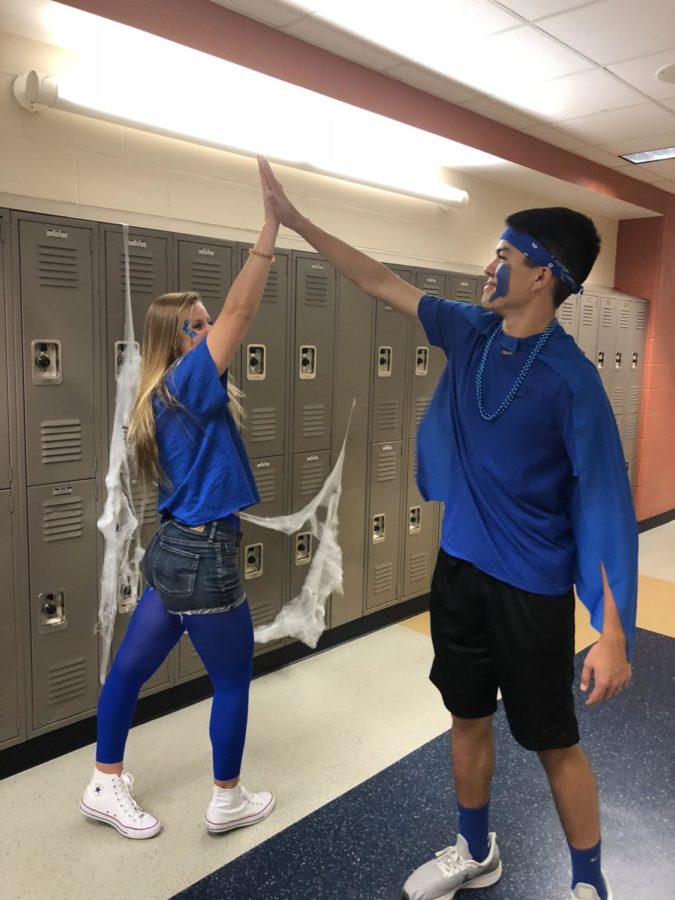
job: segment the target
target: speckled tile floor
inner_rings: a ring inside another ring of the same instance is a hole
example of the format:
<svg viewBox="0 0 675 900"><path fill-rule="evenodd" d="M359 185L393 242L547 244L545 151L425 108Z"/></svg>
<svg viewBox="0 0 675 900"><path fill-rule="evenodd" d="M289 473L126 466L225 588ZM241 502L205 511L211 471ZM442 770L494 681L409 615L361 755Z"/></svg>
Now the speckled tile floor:
<svg viewBox="0 0 675 900"><path fill-rule="evenodd" d="M109 827L81 819L76 807L92 766L93 748L84 748L0 782L0 896L9 900L165 900L183 891L189 900L333 900L397 900L406 873L454 838L454 818L447 753L449 719L427 677L432 654L423 616L408 623L389 627L254 681L243 778L248 786L274 789L278 805L271 817L256 827L210 837L200 824L209 796L208 700L136 728L130 738L127 766L135 774L138 800L162 819L165 830L152 841L128 842ZM606 862L614 883L615 900L673 900L674 864L657 850L673 825L659 821L669 782L662 753L673 745L672 678L675 642L658 634L675 636L675 522L640 536L640 628L636 676L629 692L605 707L581 714L584 740L596 764L603 792ZM563 838L536 761L507 736L502 723L498 732L501 777L495 782L494 823L508 867L502 882L489 891L471 893L472 900L558 900L566 896L567 862ZM578 648L588 645L593 634L580 631ZM662 739L670 727L669 745Z"/></svg>

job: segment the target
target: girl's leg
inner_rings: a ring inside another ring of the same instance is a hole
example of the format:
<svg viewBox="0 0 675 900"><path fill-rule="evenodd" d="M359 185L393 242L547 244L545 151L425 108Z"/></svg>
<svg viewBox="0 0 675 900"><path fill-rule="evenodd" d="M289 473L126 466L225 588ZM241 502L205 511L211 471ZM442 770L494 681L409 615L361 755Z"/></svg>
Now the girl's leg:
<svg viewBox="0 0 675 900"><path fill-rule="evenodd" d="M99 771L121 775L125 744L137 702L138 694L145 681L153 674L182 635L185 627L180 616L168 613L156 591L147 586L132 616L124 639L115 657L111 670L106 679L98 704L96 765Z"/></svg>
<svg viewBox="0 0 675 900"><path fill-rule="evenodd" d="M230 612L184 616L188 633L207 670L213 685L214 693L210 721L210 736L212 745L214 778L217 785L230 787L235 785L239 775L245 740L248 712L248 696L252 670L253 646L253 629L248 603L245 602Z"/></svg>

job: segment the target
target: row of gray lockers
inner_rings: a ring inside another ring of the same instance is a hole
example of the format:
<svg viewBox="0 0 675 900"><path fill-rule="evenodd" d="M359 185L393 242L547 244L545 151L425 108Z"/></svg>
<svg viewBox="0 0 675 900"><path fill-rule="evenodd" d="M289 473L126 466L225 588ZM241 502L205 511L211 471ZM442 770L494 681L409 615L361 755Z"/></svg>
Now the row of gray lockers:
<svg viewBox="0 0 675 900"><path fill-rule="evenodd" d="M7 347L7 366L1 369L0 514L4 536L0 575L4 580L0 642L0 745L17 742L92 714L98 693L98 640L94 633L102 543L95 524L104 502L104 480L115 393L115 373L123 354L124 252L120 227L35 214L3 213L2 345ZM243 435L261 495L259 515L278 515L305 504L319 489L339 452L353 398L357 400L350 433L341 511L346 593L331 600L328 621L331 627L428 591L438 528L438 509L423 503L415 486L413 436L441 371L441 355L427 346L420 327L360 294L314 254L278 251L259 313L232 368L245 393L246 420ZM129 241L132 301L137 338L150 301L170 289L197 289L215 315L236 272L247 257L244 244L133 228ZM269 622L301 585L312 553L311 534L285 536L246 525L242 542L241 568L256 625ZM158 691L204 672L186 638L144 689ZM408 268L399 273L433 293L478 297L478 279ZM158 524L155 491L136 487L135 498L141 513L144 544ZM119 643L129 619L121 596L115 644Z"/></svg>
<svg viewBox="0 0 675 900"><path fill-rule="evenodd" d="M571 296L560 307L558 316L561 323L590 360L596 365L611 403L621 437L629 476L632 484L635 478L636 448L643 375L648 315L648 302L612 290L592 288L580 295Z"/></svg>
<svg viewBox="0 0 675 900"><path fill-rule="evenodd" d="M0 575L9 589L4 595L0 636L0 746L34 736L93 713L98 695L98 642L94 632L102 546L95 524L104 500L104 479L115 394L115 373L123 354L124 250L119 226L16 212L3 214L4 313L0 338L7 347L7 390L0 384L0 422L8 424L0 441L0 520L8 537L0 553ZM327 618L331 628L428 591L437 543L438 508L423 502L416 487L414 437L442 368L442 353L429 347L421 326L370 300L314 254L278 250L261 307L231 370L245 393L246 422L242 433L261 496L258 515L278 515L300 507L318 491L336 458L355 397L340 510L345 592L331 599ZM128 246L135 333L140 340L145 312L153 297L168 290L196 289L214 316L236 272L247 257L245 244L132 228ZM311 534L284 536L246 524L241 547L241 569L256 626L272 620L284 602L298 592L312 555ZM429 293L477 303L483 282L479 277L409 267L395 271ZM203 674L203 667L186 637L144 688L146 694ZM158 525L155 491L136 487L144 545ZM114 646L118 645L130 618L122 596Z"/></svg>

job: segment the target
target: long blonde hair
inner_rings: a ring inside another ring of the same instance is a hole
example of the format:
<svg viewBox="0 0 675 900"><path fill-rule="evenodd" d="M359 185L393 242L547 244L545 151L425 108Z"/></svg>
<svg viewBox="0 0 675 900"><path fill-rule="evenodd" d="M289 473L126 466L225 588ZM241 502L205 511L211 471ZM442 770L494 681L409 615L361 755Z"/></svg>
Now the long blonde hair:
<svg viewBox="0 0 675 900"><path fill-rule="evenodd" d="M159 465L153 399L156 394L167 406L179 409L181 405L168 389L165 380L166 373L181 356L178 346L184 321L190 318L192 307L202 299L196 291L166 293L156 298L149 307L145 320L141 359L141 371L138 391L130 419L128 438L132 445L137 474L144 480L161 482L167 485L167 480ZM238 425L243 421L242 394L228 375L228 393L232 413Z"/></svg>

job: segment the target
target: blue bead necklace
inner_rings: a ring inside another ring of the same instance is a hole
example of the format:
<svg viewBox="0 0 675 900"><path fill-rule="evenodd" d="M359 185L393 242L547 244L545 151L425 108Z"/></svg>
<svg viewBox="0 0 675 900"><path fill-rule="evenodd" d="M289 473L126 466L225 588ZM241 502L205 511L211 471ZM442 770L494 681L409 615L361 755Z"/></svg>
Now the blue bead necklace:
<svg viewBox="0 0 675 900"><path fill-rule="evenodd" d="M478 368L476 376L476 394L479 410L483 419L489 422L494 420L503 414L512 402L526 377L536 358L557 326L557 321L555 318L540 336L520 371L507 395L494 413L488 413L484 406L482 397L483 393L483 375L490 349L495 338L502 330L502 321L497 325L487 340Z"/></svg>

